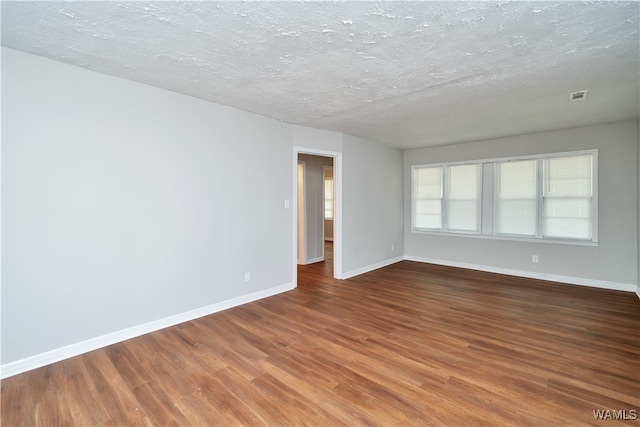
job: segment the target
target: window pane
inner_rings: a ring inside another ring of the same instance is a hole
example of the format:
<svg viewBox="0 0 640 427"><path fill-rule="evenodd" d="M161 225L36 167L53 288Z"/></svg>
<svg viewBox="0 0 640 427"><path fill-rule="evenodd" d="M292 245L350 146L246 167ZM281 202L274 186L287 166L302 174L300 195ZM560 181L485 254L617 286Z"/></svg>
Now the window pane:
<svg viewBox="0 0 640 427"><path fill-rule="evenodd" d="M591 221L588 219L560 218L550 218L546 220L546 230L545 237L567 238L580 239L591 239Z"/></svg>
<svg viewBox="0 0 640 427"><path fill-rule="evenodd" d="M592 239L592 154L575 156L548 158L544 160L544 237Z"/></svg>
<svg viewBox="0 0 640 427"><path fill-rule="evenodd" d="M592 169L592 155L584 155L580 156L553 158L545 159L545 196L554 197L561 197L565 196L578 197L591 197L592 193L592 181L591 177Z"/></svg>
<svg viewBox="0 0 640 427"><path fill-rule="evenodd" d="M333 219L333 178L324 178L324 219Z"/></svg>
<svg viewBox="0 0 640 427"><path fill-rule="evenodd" d="M446 207L447 217L447 230L458 231L480 232L480 189L479 187L481 164L472 164L466 165L451 166L447 168L448 188Z"/></svg>
<svg viewBox="0 0 640 427"><path fill-rule="evenodd" d="M415 201L415 206L414 227L419 228L440 229L442 228L441 219L441 201L438 199L420 199Z"/></svg>
<svg viewBox="0 0 640 427"><path fill-rule="evenodd" d="M333 180L331 179L325 179L325 183L324 181L325 187L325 199L330 200L328 199L333 199Z"/></svg>
<svg viewBox="0 0 640 427"><path fill-rule="evenodd" d="M535 236L536 232L535 227L536 222L535 219L536 205L535 200L520 200L515 199L511 200L502 200L498 205L497 217L501 219L497 223L496 234L530 236Z"/></svg>
<svg viewBox="0 0 640 427"><path fill-rule="evenodd" d="M495 233L505 235L532 236L536 235L537 165L537 160L516 161L497 163L496 172L497 176L496 197L495 228Z"/></svg>
<svg viewBox="0 0 640 427"><path fill-rule="evenodd" d="M536 196L536 160L526 160L524 161L516 161L499 163L499 192L502 199L534 199Z"/></svg>
<svg viewBox="0 0 640 427"><path fill-rule="evenodd" d="M414 198L413 227L424 229L442 229L442 167L435 167L431 168L419 168L414 170Z"/></svg>
<svg viewBox="0 0 640 427"><path fill-rule="evenodd" d="M571 198L567 199L557 198L555 199L547 199L545 206L545 216L548 218L566 218L589 219L591 215L591 199L587 198L575 199Z"/></svg>
<svg viewBox="0 0 640 427"><path fill-rule="evenodd" d="M416 197L441 198L442 192L442 167L437 167L433 168L424 168L416 169L415 173Z"/></svg>
<svg viewBox="0 0 640 427"><path fill-rule="evenodd" d="M415 207L416 214L420 214L441 215L441 204L439 200L427 199L420 199L416 200Z"/></svg>
<svg viewBox="0 0 640 427"><path fill-rule="evenodd" d="M471 165L466 165L452 166L448 168L449 178L449 199L477 199L479 191L478 183L479 173L479 164L473 164Z"/></svg>
<svg viewBox="0 0 640 427"><path fill-rule="evenodd" d="M416 214L414 218L414 227L422 229L441 229L441 215L420 214Z"/></svg>
<svg viewBox="0 0 640 427"><path fill-rule="evenodd" d="M478 200L448 200L447 210L448 230L467 231L479 231L479 223Z"/></svg>
<svg viewBox="0 0 640 427"><path fill-rule="evenodd" d="M331 200L325 200L325 213L324 215L325 219L333 219L333 201Z"/></svg>

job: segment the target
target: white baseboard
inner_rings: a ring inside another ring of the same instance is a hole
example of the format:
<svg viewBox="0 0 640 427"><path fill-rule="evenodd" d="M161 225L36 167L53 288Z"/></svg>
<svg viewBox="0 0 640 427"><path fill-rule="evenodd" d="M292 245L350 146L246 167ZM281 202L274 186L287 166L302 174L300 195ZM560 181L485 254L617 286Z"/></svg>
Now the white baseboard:
<svg viewBox="0 0 640 427"><path fill-rule="evenodd" d="M0 379L2 379L47 365L120 342L162 329L241 305L291 290L295 288L293 282L235 298L164 318L86 340L13 362L8 363L0 366Z"/></svg>
<svg viewBox="0 0 640 427"><path fill-rule="evenodd" d="M637 286L630 284L577 277L550 274L520 270L495 267L451 261L411 256L404 256L405 260L469 269L481 271L508 275L543 280L578 285L594 287L606 289L632 292L637 291Z"/></svg>
<svg viewBox="0 0 640 427"><path fill-rule="evenodd" d="M298 264L303 265L307 265L315 263L324 261L324 256L320 256L322 257L318 257L307 260L303 262L298 262Z"/></svg>
<svg viewBox="0 0 640 427"><path fill-rule="evenodd" d="M640 284L636 287L636 291L635 292L639 299L640 299Z"/></svg>
<svg viewBox="0 0 640 427"><path fill-rule="evenodd" d="M341 278L343 280L351 278L383 267L399 262L405 259L402 255L401 256L386 260L373 264L357 269L344 273Z"/></svg>

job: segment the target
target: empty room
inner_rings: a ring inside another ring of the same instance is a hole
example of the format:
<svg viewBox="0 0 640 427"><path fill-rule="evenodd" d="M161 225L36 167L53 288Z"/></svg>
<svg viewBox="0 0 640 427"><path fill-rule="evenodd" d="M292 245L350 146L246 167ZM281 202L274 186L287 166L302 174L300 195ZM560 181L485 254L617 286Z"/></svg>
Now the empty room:
<svg viewBox="0 0 640 427"><path fill-rule="evenodd" d="M1 1L1 228L0 421L3 426L246 425L514 426L637 425L640 414L640 2L475 2L379 1L239 2Z"/></svg>

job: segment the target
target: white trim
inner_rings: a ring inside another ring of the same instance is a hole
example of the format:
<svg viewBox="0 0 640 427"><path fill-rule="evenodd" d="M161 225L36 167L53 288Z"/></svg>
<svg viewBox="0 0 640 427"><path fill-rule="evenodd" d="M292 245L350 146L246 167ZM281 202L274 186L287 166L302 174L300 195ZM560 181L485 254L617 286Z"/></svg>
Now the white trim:
<svg viewBox="0 0 640 427"><path fill-rule="evenodd" d="M73 357L139 336L228 309L294 289L293 282L281 285L199 308L139 325L86 340L13 362L0 365L0 379L2 379Z"/></svg>
<svg viewBox="0 0 640 427"><path fill-rule="evenodd" d="M494 158L474 159L470 160L446 162L432 163L424 163L412 165L412 166L423 167L431 167L442 166L459 165L479 163L492 163L506 161L511 161L528 160L540 158L563 157L578 155L590 154L597 156L598 149L586 149L582 150L545 153L532 154L516 156L511 156Z"/></svg>
<svg viewBox="0 0 640 427"><path fill-rule="evenodd" d="M640 299L640 283L636 288L635 292L639 299Z"/></svg>
<svg viewBox="0 0 640 427"><path fill-rule="evenodd" d="M342 153L340 152L293 146L293 158L295 183L293 191L293 205L297 207L297 166L299 154L306 154L315 155L333 158L334 188L334 264L334 278L338 279L342 279ZM293 213L293 255L292 270L294 287L297 286L297 220L297 208Z"/></svg>
<svg viewBox="0 0 640 427"><path fill-rule="evenodd" d="M392 264L402 261L406 258L402 256L397 257L386 260L373 264L360 268L344 273L342 278L347 279L381 268L385 267Z"/></svg>
<svg viewBox="0 0 640 427"><path fill-rule="evenodd" d="M306 162L303 160L298 160L296 155L297 164L296 165L295 188L295 196L293 202L294 206L295 218L298 218L299 211L301 211L302 221L302 227L298 226L300 225L298 220L295 221L296 228L294 252L296 253L297 264L304 264L306 257L306 192L304 191L306 186ZM298 194L301 193L302 202L299 201ZM300 189L300 180L302 180L302 189ZM299 176L300 172L300 167L302 168L301 177Z"/></svg>
<svg viewBox="0 0 640 427"><path fill-rule="evenodd" d="M343 279L343 224L342 220L343 216L342 198L343 190L343 186L342 153L338 153L334 158L334 168L333 172L334 182L334 218L333 222L334 232L333 238L334 246L334 278L339 279Z"/></svg>
<svg viewBox="0 0 640 427"><path fill-rule="evenodd" d="M324 256L319 256L321 257L318 257L302 261L304 262L302 262L297 263L300 265L307 265L315 263L324 261L325 260Z"/></svg>
<svg viewBox="0 0 640 427"><path fill-rule="evenodd" d="M411 256L405 256L404 259L410 261L462 268L514 276L549 281L607 289L631 292L636 291L637 286L630 284L592 279L543 273L512 269L459 262Z"/></svg>
<svg viewBox="0 0 640 427"><path fill-rule="evenodd" d="M436 231L417 229L412 229L410 233L418 234L437 235L442 236L455 237L474 238L492 240L515 241L531 243L538 243L567 245L580 246L588 246L595 247L599 246L599 243L594 241L573 240L565 239L552 239L548 238L544 239L521 237L504 235L486 234L478 234L458 232L452 232Z"/></svg>

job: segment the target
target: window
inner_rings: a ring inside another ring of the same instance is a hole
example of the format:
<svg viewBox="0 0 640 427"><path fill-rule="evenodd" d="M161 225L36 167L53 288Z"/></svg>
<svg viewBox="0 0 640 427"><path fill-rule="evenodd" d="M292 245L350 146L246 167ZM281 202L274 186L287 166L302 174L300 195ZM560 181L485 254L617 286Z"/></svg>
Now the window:
<svg viewBox="0 0 640 427"><path fill-rule="evenodd" d="M412 230L419 232L436 232L474 234L484 237L549 241L597 243L597 150L581 152L486 160L469 163L457 163L417 166L413 166L412 205Z"/></svg>
<svg viewBox="0 0 640 427"><path fill-rule="evenodd" d="M416 190L413 197L414 213L414 228L428 230L435 230L468 233L480 233L480 218L481 168L479 164L458 165L429 167L419 167L414 169L414 185Z"/></svg>
<svg viewBox="0 0 640 427"><path fill-rule="evenodd" d="M323 168L324 180L324 220L333 220L333 201L334 197L333 195L334 191L333 180L332 168L328 167Z"/></svg>
<svg viewBox="0 0 640 427"><path fill-rule="evenodd" d="M537 160L521 160L517 161L496 162L495 167L496 181L495 192L495 234L502 235L535 237L536 233L537 199Z"/></svg>
<svg viewBox="0 0 640 427"><path fill-rule="evenodd" d="M578 156L558 157L544 159L544 182L543 201L544 205L543 216L544 226L543 233L544 237L591 240L593 229L593 155L587 154Z"/></svg>
<svg viewBox="0 0 640 427"><path fill-rule="evenodd" d="M420 229L425 229L438 230L442 228L442 200L443 196L442 185L443 179L442 175L443 167L431 167L429 168L419 168L415 170L414 177L415 198L414 199L414 227Z"/></svg>
<svg viewBox="0 0 640 427"><path fill-rule="evenodd" d="M480 196L481 190L480 186L481 178L480 174L481 170L481 165L477 164L462 165L450 166L446 168L447 172L446 179L447 186L446 199L446 229L451 231L477 233L480 232L480 204L481 200Z"/></svg>

